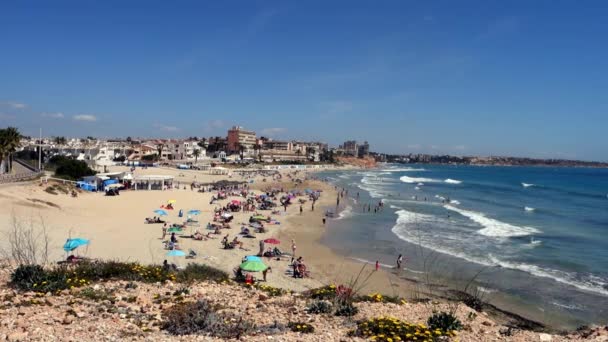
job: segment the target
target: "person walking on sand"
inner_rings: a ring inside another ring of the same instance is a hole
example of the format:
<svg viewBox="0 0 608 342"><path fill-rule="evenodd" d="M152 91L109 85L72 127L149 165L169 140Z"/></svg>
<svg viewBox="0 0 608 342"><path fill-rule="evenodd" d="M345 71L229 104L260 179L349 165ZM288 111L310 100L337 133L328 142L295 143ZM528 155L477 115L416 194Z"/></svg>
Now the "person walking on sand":
<svg viewBox="0 0 608 342"><path fill-rule="evenodd" d="M402 262L403 262L403 258L402 254L399 254L398 258L397 259L397 270L401 270Z"/></svg>
<svg viewBox="0 0 608 342"><path fill-rule="evenodd" d="M267 273L269 270L272 274L272 269L273 268L269 267L263 271L262 270L263 280L265 283L267 278Z"/></svg>
<svg viewBox="0 0 608 342"><path fill-rule="evenodd" d="M296 253L296 248L297 250L296 244L294 239L292 239L291 242L292 256L295 257Z"/></svg>
<svg viewBox="0 0 608 342"><path fill-rule="evenodd" d="M162 236L161 240L164 240L166 236L167 230L167 223L164 223L164 224L162 228Z"/></svg>
<svg viewBox="0 0 608 342"><path fill-rule="evenodd" d="M300 205L300 212L301 216L303 212L303 207L304 206Z"/></svg>
<svg viewBox="0 0 608 342"><path fill-rule="evenodd" d="M380 267L378 259L375 263L375 271L378 271Z"/></svg>

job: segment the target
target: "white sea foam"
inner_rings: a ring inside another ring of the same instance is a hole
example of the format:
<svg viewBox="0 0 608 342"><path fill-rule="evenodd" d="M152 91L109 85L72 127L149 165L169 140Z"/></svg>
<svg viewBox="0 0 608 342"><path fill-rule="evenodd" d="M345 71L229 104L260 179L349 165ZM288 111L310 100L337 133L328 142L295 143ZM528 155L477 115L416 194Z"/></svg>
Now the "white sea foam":
<svg viewBox="0 0 608 342"><path fill-rule="evenodd" d="M570 303L566 304L555 301L557 302L555 302L550 303L558 307L564 308L568 310L584 310L585 307L580 305Z"/></svg>
<svg viewBox="0 0 608 342"><path fill-rule="evenodd" d="M416 185L420 186L424 186L424 183L420 182Z"/></svg>
<svg viewBox="0 0 608 342"><path fill-rule="evenodd" d="M583 290L603 295L608 296L608 291L605 287L607 284L608 280L596 276L590 275L582 277L576 274L557 270L542 268L536 265L506 261L495 257L491 253L487 258L475 257L463 252L463 249L456 247L452 248L439 245L435 242L434 237L426 239L421 235L423 231L415 231L416 227L422 225L427 225L434 226L441 225L442 220L435 216L410 212L406 210L400 210L396 212L398 216L396 223L392 228L392 232L396 234L402 240L415 244L421 244L425 247L439 252L471 262L487 266L499 266L505 268L522 271L539 277L548 278L567 285Z"/></svg>
<svg viewBox="0 0 608 342"><path fill-rule="evenodd" d="M372 261L360 258L352 257L349 258L352 260L353 260L361 262L367 264L375 265L375 261ZM380 266L384 268L395 268L395 266L390 265L382 263L379 263L379 267Z"/></svg>
<svg viewBox="0 0 608 342"><path fill-rule="evenodd" d="M526 206L525 205L524 210L528 212L532 212L536 210L536 209L532 207L528 207Z"/></svg>
<svg viewBox="0 0 608 342"><path fill-rule="evenodd" d="M488 217L481 213L462 209L449 205L444 205L445 208L459 213L484 227L478 233L486 236L504 238L526 236L541 233L536 228L524 226L517 226L494 219Z"/></svg>
<svg viewBox="0 0 608 342"><path fill-rule="evenodd" d="M483 287L481 286L477 286L477 290L482 293L489 294L497 292L497 290L490 288Z"/></svg>
<svg viewBox="0 0 608 342"><path fill-rule="evenodd" d="M525 188L531 187L536 185L535 184L527 183L523 183L522 181L521 185Z"/></svg>
<svg viewBox="0 0 608 342"><path fill-rule="evenodd" d="M450 204L458 205L462 204L457 200L450 200Z"/></svg>
<svg viewBox="0 0 608 342"><path fill-rule="evenodd" d="M384 169L380 171L387 172L419 172L426 171L425 169L421 168L392 168L388 169Z"/></svg>
<svg viewBox="0 0 608 342"><path fill-rule="evenodd" d="M574 273L550 269L545 269L535 265L500 260L491 255L490 258L494 264L502 267L519 270L540 277L549 278L561 283L579 288L579 289L604 295L604 296L608 296L608 290L602 287L606 284L602 281L596 281L593 276L582 279Z"/></svg>
<svg viewBox="0 0 608 342"><path fill-rule="evenodd" d="M448 178L449 179L444 180L445 183L452 184L460 184L463 182L459 180L456 180Z"/></svg>
<svg viewBox="0 0 608 342"><path fill-rule="evenodd" d="M417 190L421 190L420 187L417 186L413 189Z"/></svg>
<svg viewBox="0 0 608 342"><path fill-rule="evenodd" d="M401 176L403 177L400 177L401 182L411 184L423 182L438 182L438 180L434 179L427 178L415 177Z"/></svg>
<svg viewBox="0 0 608 342"><path fill-rule="evenodd" d="M336 219L336 220L340 220L346 218L352 217L354 215L352 206L349 205L341 211Z"/></svg>

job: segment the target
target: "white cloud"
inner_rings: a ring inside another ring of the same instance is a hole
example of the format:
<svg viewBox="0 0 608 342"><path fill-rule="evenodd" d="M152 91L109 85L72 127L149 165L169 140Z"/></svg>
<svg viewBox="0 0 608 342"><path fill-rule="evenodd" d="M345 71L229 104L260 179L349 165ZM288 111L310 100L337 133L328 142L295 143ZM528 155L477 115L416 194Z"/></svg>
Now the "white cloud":
<svg viewBox="0 0 608 342"><path fill-rule="evenodd" d="M416 150L421 148L421 145L419 144L411 144L406 147L409 149L416 149Z"/></svg>
<svg viewBox="0 0 608 342"><path fill-rule="evenodd" d="M63 113L58 112L56 113L42 113L41 116L43 117L57 119L63 119L65 117Z"/></svg>
<svg viewBox="0 0 608 342"><path fill-rule="evenodd" d="M13 102L6 102L6 105L10 107L10 108L17 109L23 109L27 107L27 105L23 103Z"/></svg>
<svg viewBox="0 0 608 342"><path fill-rule="evenodd" d="M73 116L73 120L79 121L83 121L92 122L97 121L97 117L93 115L87 114L79 114L81 115L77 115Z"/></svg>
<svg viewBox="0 0 608 342"><path fill-rule="evenodd" d="M203 128L205 132L209 133L226 127L226 123L224 121L220 120L212 120L208 121L203 124Z"/></svg>
<svg viewBox="0 0 608 342"><path fill-rule="evenodd" d="M461 151L466 150L466 146L464 145L457 145L453 146L453 149L459 151Z"/></svg>
<svg viewBox="0 0 608 342"><path fill-rule="evenodd" d="M277 128L265 128L260 131L260 135L261 134L265 136L273 136L279 134L284 133L288 130L285 128L281 128L275 127Z"/></svg>
<svg viewBox="0 0 608 342"><path fill-rule="evenodd" d="M180 129L174 126L170 126L161 124L155 124L154 126L158 128L163 131L170 132L176 132Z"/></svg>

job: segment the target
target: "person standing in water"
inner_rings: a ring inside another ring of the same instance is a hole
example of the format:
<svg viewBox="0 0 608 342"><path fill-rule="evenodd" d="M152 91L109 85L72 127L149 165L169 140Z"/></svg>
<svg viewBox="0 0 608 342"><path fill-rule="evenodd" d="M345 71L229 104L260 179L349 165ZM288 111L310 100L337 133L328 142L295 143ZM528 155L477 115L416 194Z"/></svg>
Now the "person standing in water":
<svg viewBox="0 0 608 342"><path fill-rule="evenodd" d="M401 270L402 262L403 262L403 258L402 254L399 254L398 258L397 259L397 270Z"/></svg>

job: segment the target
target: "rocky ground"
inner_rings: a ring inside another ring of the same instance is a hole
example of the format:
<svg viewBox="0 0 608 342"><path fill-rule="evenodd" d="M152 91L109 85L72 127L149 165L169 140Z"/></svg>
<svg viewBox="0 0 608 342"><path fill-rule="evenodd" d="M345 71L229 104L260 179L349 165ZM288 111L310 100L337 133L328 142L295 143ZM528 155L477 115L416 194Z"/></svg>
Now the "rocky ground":
<svg viewBox="0 0 608 342"><path fill-rule="evenodd" d="M357 320L385 316L391 316L412 323L424 323L434 310L448 310L448 304L426 304L357 303L360 312L351 319L325 315L313 315L306 312L307 300L299 293L289 294L273 297L262 291L232 284L198 283L187 287L188 293L180 294L184 288L183 284L166 283L160 284L129 283L124 281L101 283L64 292L58 295L27 293L20 293L7 286L10 270L4 269L0 275L0 340L17 341L182 341L214 341L219 339L207 336L172 336L161 329L164 309L177 303L204 299L221 306L221 311L241 316L257 325L256 332L240 339L250 341L357 341L362 339L349 337L347 332L353 329ZM459 305L455 313L465 326L454 340L465 341L567 341L571 340L608 341L608 327L583 330L569 335L562 336L510 329L496 324L484 313L479 313L463 305ZM294 333L284 327L290 322L306 322L315 328L315 332L310 334Z"/></svg>

